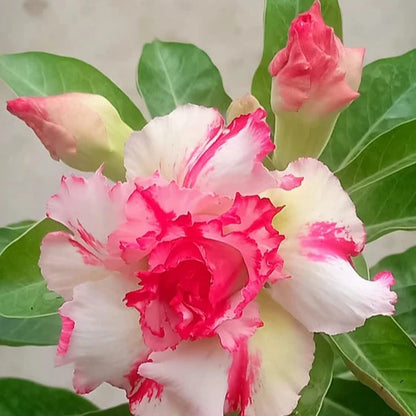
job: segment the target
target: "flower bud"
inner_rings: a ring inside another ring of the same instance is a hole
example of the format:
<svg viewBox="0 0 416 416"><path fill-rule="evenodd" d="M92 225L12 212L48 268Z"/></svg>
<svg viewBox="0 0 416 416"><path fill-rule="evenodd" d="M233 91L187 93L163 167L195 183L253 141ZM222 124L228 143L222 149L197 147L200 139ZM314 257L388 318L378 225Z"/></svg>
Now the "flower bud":
<svg viewBox="0 0 416 416"><path fill-rule="evenodd" d="M7 107L8 111L20 118L35 132L54 160L62 160L65 164L82 171L94 171L104 162L104 174L114 180L122 180L126 177L123 163L124 143L133 131L121 119L117 111L107 99L99 95L79 93L69 93L67 94L44 97L22 97L8 102Z"/></svg>
<svg viewBox="0 0 416 416"><path fill-rule="evenodd" d="M257 109L261 107L259 101L251 94L248 93L236 100L233 100L227 110L226 115L226 121L229 125L235 118L252 113Z"/></svg>
<svg viewBox="0 0 416 416"><path fill-rule="evenodd" d="M350 103L359 96L357 91L360 83L363 63L364 49L345 48L333 29L325 24L323 20L319 1L315 1L310 10L300 15L292 22L286 47L277 53L269 66L269 71L273 78L271 96L272 109L276 116L276 135L277 147L274 159L279 169L283 169L291 161L301 156L319 157L331 134L339 113Z"/></svg>

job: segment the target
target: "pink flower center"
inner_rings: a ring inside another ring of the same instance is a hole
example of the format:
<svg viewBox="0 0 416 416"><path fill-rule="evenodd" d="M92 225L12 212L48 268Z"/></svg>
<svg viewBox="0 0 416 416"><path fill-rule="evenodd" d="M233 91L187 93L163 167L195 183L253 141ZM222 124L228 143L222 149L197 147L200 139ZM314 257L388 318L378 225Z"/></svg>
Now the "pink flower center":
<svg viewBox="0 0 416 416"><path fill-rule="evenodd" d="M182 340L193 340L217 335L215 329L225 320L235 317L231 314L227 318L226 313L232 302L233 294L240 296L239 292L247 282L247 272L240 254L237 250L223 243L216 241L191 238L187 238L159 245L152 254L155 257L161 256L160 252L170 251L163 264L159 264L148 271L142 271L138 273L142 288L126 295L127 305L135 307L141 314L140 323L146 344L154 351L158 351L174 347ZM227 262L223 263L220 258L226 258ZM213 262L214 257L217 261Z"/></svg>

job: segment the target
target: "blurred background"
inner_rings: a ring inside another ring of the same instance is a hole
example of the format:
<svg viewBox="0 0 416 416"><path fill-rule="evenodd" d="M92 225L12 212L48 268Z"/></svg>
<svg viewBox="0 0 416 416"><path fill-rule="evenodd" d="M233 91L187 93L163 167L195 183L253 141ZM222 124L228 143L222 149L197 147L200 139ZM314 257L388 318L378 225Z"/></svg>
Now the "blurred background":
<svg viewBox="0 0 416 416"><path fill-rule="evenodd" d="M194 43L207 52L222 74L226 91L232 98L237 98L249 91L252 77L261 57L263 0L50 0L0 0L0 53L11 53L27 51L44 51L85 60L103 72L124 90L147 116L146 110L136 91L135 83L137 62L144 44L156 39ZM1 128L0 179L0 226L25 219L39 219L43 217L47 198L57 191L62 174L68 174L71 169L51 159L32 131L21 121L7 113L5 103L15 95L0 80L0 124ZM385 57L401 54L416 46L416 27L413 20L416 15L416 0L339 0L343 12L344 26L344 42L347 47L366 47L366 63ZM70 366L59 368L53 367L54 347L0 347L0 377L8 376L28 378L50 385L72 388L72 370ZM370 266L389 253L399 252L416 243L416 233L399 232L378 240L367 247L365 254ZM107 386L102 386L88 397L101 407L109 407L124 401L123 393Z"/></svg>

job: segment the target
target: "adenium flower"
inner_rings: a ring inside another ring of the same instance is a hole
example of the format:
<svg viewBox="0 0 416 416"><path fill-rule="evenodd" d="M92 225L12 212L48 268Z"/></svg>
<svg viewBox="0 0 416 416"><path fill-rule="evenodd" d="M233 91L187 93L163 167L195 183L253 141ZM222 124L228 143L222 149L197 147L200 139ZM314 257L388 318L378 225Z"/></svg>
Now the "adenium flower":
<svg viewBox="0 0 416 416"><path fill-rule="evenodd" d="M65 164L82 171L96 171L104 161L104 173L114 180L120 180L124 178L125 172L123 168L123 151L125 142L133 131L121 119L117 111L107 99L99 95L80 93L68 93L60 95L44 97L22 97L9 101L7 105L8 111L20 118L35 132L54 160L62 160Z"/></svg>
<svg viewBox="0 0 416 416"><path fill-rule="evenodd" d="M87 393L105 381L126 390L131 412L135 416L161 415L178 416L186 415L219 416L236 410L241 415L273 416L290 414L296 406L300 392L307 383L314 356L313 330L333 334L352 330L372 315L393 313L396 296L389 288L395 280L387 271L371 282L360 278L351 265L351 257L360 253L364 244L365 232L351 201L331 172L321 163L312 159L302 159L290 165L285 172L268 172L260 162L273 148L263 109L236 119L226 128L220 114L214 109L188 105L176 109L169 115L153 119L142 131L133 133L125 147L127 182L110 185L98 170L92 178L64 177L59 192L49 200L47 215L67 226L70 231L48 234L42 242L40 265L49 288L61 294L66 301L60 310L63 324L57 355L57 364L74 363L74 387L78 393Z"/></svg>
<svg viewBox="0 0 416 416"><path fill-rule="evenodd" d="M333 29L326 25L322 17L320 4L317 0L307 12L301 14L291 22L287 46L275 55L269 66L269 71L272 76L271 106L276 116L276 136L279 150L276 154L276 161L279 168L285 168L287 164L300 156L318 157L326 145L339 114L346 106L359 96L358 90L361 79L364 53L364 48L346 48L335 34Z"/></svg>

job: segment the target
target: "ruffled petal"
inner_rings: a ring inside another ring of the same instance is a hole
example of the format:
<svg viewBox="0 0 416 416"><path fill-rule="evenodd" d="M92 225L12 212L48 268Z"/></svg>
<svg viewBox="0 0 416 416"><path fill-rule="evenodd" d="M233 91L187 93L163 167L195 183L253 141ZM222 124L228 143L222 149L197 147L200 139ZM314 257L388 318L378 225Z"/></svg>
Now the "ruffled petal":
<svg viewBox="0 0 416 416"><path fill-rule="evenodd" d="M94 175L87 179L80 177L72 176L68 178L63 177L59 192L50 198L47 209L47 216L65 225L72 233L57 233L49 234L44 238L41 249L40 267L50 289L59 293L67 300L71 298L73 286L86 281L93 281L101 279L109 275L109 270L116 270L123 272L124 263L119 257L119 250L111 250L108 244L108 237L117 227L125 221L125 204L135 186L131 183L121 183L111 186L99 169Z"/></svg>
<svg viewBox="0 0 416 416"><path fill-rule="evenodd" d="M194 218L202 219L208 219L214 216L220 215L231 207L233 200L227 197L216 195L212 193L203 193L198 190L182 188L175 182L171 182L165 186L151 186L142 192L150 198L156 201L162 211L169 213L175 213L176 218L191 212ZM135 215L133 210L128 209L128 219L132 219Z"/></svg>
<svg viewBox="0 0 416 416"><path fill-rule="evenodd" d="M232 199L211 194L204 194L197 190L193 189L180 188L175 182L168 183L161 186L152 185L147 188L140 181L127 200L125 207L126 222L121 225L108 237L108 248L111 259L105 263L109 268L119 270L124 267L120 260L128 264L131 272L147 269L147 262L143 260L158 243L161 239L161 233L172 227L173 223L180 217L191 213L195 220L208 220L215 216L220 215L232 205ZM174 231L172 235L173 239L184 236L183 232L174 227Z"/></svg>
<svg viewBox="0 0 416 416"><path fill-rule="evenodd" d="M237 349L240 342L252 334L261 323L255 306L243 311L256 296L272 273L277 273L272 279L277 280L282 266L282 260L278 253L279 244L283 238L270 224L277 211L268 199L255 196L242 196L237 194L232 205L229 198L205 194L195 189L181 188L173 182L163 187L155 186L145 189L137 188L128 200L126 211L127 222L110 236L111 246L120 251L123 259L130 264L137 264L136 272L140 282L140 287L126 295L127 305L136 308L141 314L140 322L146 344L154 351L162 351L168 348L173 348L182 340L190 340L219 335L223 347L231 351Z"/></svg>
<svg viewBox="0 0 416 416"><path fill-rule="evenodd" d="M153 175L156 171L168 181L173 180L181 186L198 189L223 195L232 196L238 191L243 194L255 194L275 184L273 177L262 164L264 157L273 150L274 146L270 139L270 131L265 121L266 114L263 108L234 120L228 127L224 129L224 121L217 110L191 105L186 105L176 109L167 116L154 118L142 131L134 133L126 144L125 151L125 163L128 179Z"/></svg>
<svg viewBox="0 0 416 416"><path fill-rule="evenodd" d="M312 334L308 331L288 313L262 292L257 299L260 306L260 314L264 324L248 341L248 349L235 354L230 373L226 412L240 410L240 416L282 416L290 414L297 404L301 391L309 381L309 373L313 363L315 347Z"/></svg>
<svg viewBox="0 0 416 416"><path fill-rule="evenodd" d="M46 281L49 289L58 293L66 300L72 299L73 288L77 285L84 282L100 280L109 276L110 272L104 267L99 259L74 240L71 234L64 232L54 232L47 235L43 240L41 246L41 252L39 264L42 274Z"/></svg>
<svg viewBox="0 0 416 416"><path fill-rule="evenodd" d="M228 383L228 371L231 364L231 355L223 350L216 339L210 338L191 342L183 342L174 350L168 350L161 352L154 352L149 356L149 360L139 366L136 390L130 397L130 410L134 416L180 416L187 415L210 416L222 416Z"/></svg>
<svg viewBox="0 0 416 416"><path fill-rule="evenodd" d="M124 183L111 186L99 169L94 175L87 179L80 177L72 176L68 178L63 176L59 192L49 200L47 208L47 216L65 225L71 230L78 241L98 253L102 251L108 235L118 227L124 220L124 205L131 192L134 188L134 184Z"/></svg>
<svg viewBox="0 0 416 416"><path fill-rule="evenodd" d="M287 237L280 246L279 252L284 260L283 273L292 278L274 283L270 289L274 299L283 306L310 331L333 334L349 331L363 324L368 317L380 314L387 315L393 313L396 296L387 284L366 281L358 276L351 265L351 257L357 255L362 251L365 241L365 232L363 224L356 215L355 208L347 193L343 190L339 181L326 166L317 160L304 158L290 164L284 173L303 178L301 185L291 190L275 189L266 193L275 205L285 207L273 220L273 226Z"/></svg>
<svg viewBox="0 0 416 416"><path fill-rule="evenodd" d="M274 185L273 177L262 164L263 159L273 150L274 146L270 139L270 129L265 121L266 112L260 108L254 112L235 119L210 147L203 152L193 166L189 168L183 182L184 186L198 188L204 191L211 191L223 195L233 196L237 191L242 195L256 194Z"/></svg>
<svg viewBox="0 0 416 416"><path fill-rule="evenodd" d="M188 167L194 163L200 153L213 142L222 130L224 123L220 113L214 109L189 104L177 108L168 115L154 118L141 130L132 134L125 147L125 164L128 179L150 176L158 171L167 181L174 180L181 184Z"/></svg>
<svg viewBox="0 0 416 416"><path fill-rule="evenodd" d="M70 334L70 325L66 325L66 330L61 338L60 349L57 356L57 365L73 362L75 367L74 376L74 388L79 393L88 393L105 381L122 388L130 390L130 384L127 376L136 362L147 356L148 352L142 340L139 324L139 314L135 309L126 307L123 301L126 292L133 289L135 285L123 279L111 277L101 281L84 283L75 287L73 300L64 304L60 310L60 314L67 323L73 320L74 326Z"/></svg>

